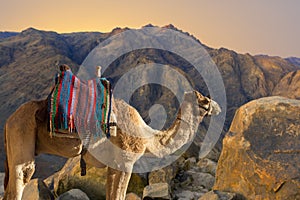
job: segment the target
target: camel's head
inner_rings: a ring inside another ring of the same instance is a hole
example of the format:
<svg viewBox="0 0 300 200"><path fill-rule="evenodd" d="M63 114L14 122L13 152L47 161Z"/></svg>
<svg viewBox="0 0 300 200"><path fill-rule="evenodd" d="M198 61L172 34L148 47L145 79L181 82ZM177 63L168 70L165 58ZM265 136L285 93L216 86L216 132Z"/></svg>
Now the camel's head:
<svg viewBox="0 0 300 200"><path fill-rule="evenodd" d="M195 95L196 95L199 107L207 111L207 114L205 115L218 115L221 111L221 109L218 103L211 99L210 96L205 97L200 93L198 91L194 91Z"/></svg>

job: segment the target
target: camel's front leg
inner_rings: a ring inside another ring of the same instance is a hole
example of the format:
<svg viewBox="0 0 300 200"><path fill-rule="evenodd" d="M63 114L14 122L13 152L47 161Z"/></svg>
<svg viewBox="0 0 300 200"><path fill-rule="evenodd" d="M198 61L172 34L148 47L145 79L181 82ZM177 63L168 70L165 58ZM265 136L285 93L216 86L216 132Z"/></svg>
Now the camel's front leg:
<svg viewBox="0 0 300 200"><path fill-rule="evenodd" d="M23 191L26 185L30 180L34 172L35 166L34 161L29 161L29 162L22 164L16 165L10 168L10 175L8 185L5 191L4 200L21 200L22 198Z"/></svg>
<svg viewBox="0 0 300 200"><path fill-rule="evenodd" d="M106 200L125 200L126 193L128 185L131 175L131 173L127 172L125 172L113 169L109 167L108 168L107 174L106 193Z"/></svg>

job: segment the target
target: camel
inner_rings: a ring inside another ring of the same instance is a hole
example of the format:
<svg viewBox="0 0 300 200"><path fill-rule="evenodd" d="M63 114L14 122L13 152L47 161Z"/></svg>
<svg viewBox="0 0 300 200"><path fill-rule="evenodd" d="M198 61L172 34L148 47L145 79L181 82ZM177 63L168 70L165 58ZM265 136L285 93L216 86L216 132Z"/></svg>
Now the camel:
<svg viewBox="0 0 300 200"><path fill-rule="evenodd" d="M125 170L121 170L112 166L108 166L107 173L106 196L106 200L124 200L133 165L145 152L149 152L158 157L162 157L175 151L184 145L191 137L204 117L208 115L217 115L221 110L219 106L216 102L196 91L192 91L184 93L184 100L180 108L176 119L173 124L169 129L162 131L153 129L144 122L137 110L122 100L113 99L112 111L116 118L117 124L117 130L115 135L112 134L110 138L103 138L104 142L108 142L116 146L123 151L125 155L117 155L113 153L109 156L113 159L119 157L118 162L125 162L120 164L125 166ZM8 118L4 129L6 154L4 187L5 189L4 200L21 200L23 191L25 186L30 180L35 170L35 156L42 153L52 154L70 158L80 155L82 148L82 140L78 137L69 137L51 136L47 129L47 100L37 100L28 102L22 105ZM101 168L107 167L102 162L95 158L94 154L90 152L98 146L105 147L105 145L95 142L84 156L85 161L89 165Z"/></svg>

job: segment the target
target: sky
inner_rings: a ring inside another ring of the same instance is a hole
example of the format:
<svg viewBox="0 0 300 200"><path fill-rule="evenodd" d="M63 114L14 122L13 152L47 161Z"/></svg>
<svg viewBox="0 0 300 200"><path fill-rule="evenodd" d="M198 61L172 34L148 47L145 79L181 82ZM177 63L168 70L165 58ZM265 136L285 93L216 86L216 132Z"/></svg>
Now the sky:
<svg viewBox="0 0 300 200"><path fill-rule="evenodd" d="M15 31L19 32L27 28L32 27L42 30L49 30L61 33L84 31L90 31L109 32L116 27L140 28L145 25L150 23L154 25L161 26L172 24L178 28L193 35L206 45L213 48L219 48L224 47L235 51L239 53L249 53L253 55L261 54L265 54L273 56L290 57L291 56L300 57L300 0L153 0L149 1L143 0L50 0L0 0L0 31Z"/></svg>

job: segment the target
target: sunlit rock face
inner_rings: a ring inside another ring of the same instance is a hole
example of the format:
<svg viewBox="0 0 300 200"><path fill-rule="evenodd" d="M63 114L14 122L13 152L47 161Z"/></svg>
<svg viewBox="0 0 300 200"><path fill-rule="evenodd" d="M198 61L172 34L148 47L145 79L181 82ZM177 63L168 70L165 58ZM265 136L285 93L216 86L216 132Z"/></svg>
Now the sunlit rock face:
<svg viewBox="0 0 300 200"><path fill-rule="evenodd" d="M229 131L223 141L223 149L218 164L214 189L224 191L239 193L249 199L299 199L300 197L300 133L300 101L281 97L268 97L252 101L239 108L235 115Z"/></svg>

